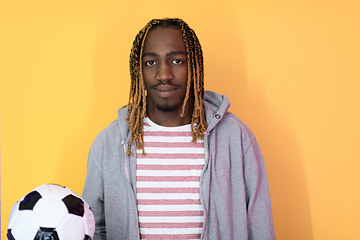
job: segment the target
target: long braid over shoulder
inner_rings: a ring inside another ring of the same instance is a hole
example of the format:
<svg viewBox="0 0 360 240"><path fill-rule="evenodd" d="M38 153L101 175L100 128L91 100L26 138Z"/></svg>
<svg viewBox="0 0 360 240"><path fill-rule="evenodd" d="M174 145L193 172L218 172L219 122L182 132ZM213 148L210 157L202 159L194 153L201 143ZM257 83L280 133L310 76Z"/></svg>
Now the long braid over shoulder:
<svg viewBox="0 0 360 240"><path fill-rule="evenodd" d="M202 102L204 91L203 53L200 43L195 33L183 20L176 18L168 18L164 19L154 19L148 22L145 26L137 35L134 40L130 55L130 66L131 84L129 97L129 101L127 107L129 111L126 120L128 123L131 133L131 137L128 149L127 155L132 155L131 150L131 146L136 142L136 149L142 149L144 155L143 134L143 124L142 120L146 115L146 93L142 70L142 58L145 41L150 30L160 27L176 28L181 30L186 49L187 64L188 76L186 93L182 107L181 117L184 116L185 107L190 95L190 88L194 87L194 103L191 121L192 137L192 142L196 142L197 138L203 139L207 126Z"/></svg>

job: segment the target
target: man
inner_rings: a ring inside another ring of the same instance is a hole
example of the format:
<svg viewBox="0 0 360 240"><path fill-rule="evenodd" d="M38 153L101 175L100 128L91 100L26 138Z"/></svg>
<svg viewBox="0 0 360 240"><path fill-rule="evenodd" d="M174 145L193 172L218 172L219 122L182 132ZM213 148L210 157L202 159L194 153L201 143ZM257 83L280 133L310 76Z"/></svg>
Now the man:
<svg viewBox="0 0 360 240"><path fill-rule="evenodd" d="M88 170L83 195L94 212L96 224L95 239L237 239L275 239L267 178L263 159L257 143L249 128L233 114L227 111L230 105L228 97L204 90L203 59L201 46L193 30L182 19L154 19L147 24L135 38L130 57L131 88L128 105L118 110L118 118L97 136L90 150L88 161Z"/></svg>

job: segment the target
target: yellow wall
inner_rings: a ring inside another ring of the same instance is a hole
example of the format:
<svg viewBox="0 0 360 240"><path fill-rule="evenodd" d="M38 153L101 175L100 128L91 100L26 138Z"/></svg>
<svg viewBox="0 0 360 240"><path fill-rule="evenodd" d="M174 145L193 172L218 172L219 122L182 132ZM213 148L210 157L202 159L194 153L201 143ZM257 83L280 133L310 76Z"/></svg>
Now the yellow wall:
<svg viewBox="0 0 360 240"><path fill-rule="evenodd" d="M40 184L57 183L68 186L80 195L84 183L88 150L96 134L116 118L116 109L127 102L129 85L128 58L133 39L140 28L151 18L166 17L182 17L196 31L204 49L206 89L211 89L228 95L232 103L231 109L251 127L258 139L264 155L269 177L275 227L278 239L360 239L359 217L360 187L358 148L360 144L360 1L356 0L290 0L158 1L73 0L54 1L9 1L1 0L0 5L0 45L1 161L1 239L5 239L6 226L11 206L26 193Z"/></svg>

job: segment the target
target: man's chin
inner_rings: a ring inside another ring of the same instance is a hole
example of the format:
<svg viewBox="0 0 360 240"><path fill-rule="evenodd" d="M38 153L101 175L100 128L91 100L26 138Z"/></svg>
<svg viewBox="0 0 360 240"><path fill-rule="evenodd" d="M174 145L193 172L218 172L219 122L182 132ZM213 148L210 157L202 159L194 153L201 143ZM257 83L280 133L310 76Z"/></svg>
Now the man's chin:
<svg viewBox="0 0 360 240"><path fill-rule="evenodd" d="M170 112L177 110L179 106L175 105L171 105L173 106L166 104L163 105L157 104L156 107L158 111L165 112L167 113Z"/></svg>

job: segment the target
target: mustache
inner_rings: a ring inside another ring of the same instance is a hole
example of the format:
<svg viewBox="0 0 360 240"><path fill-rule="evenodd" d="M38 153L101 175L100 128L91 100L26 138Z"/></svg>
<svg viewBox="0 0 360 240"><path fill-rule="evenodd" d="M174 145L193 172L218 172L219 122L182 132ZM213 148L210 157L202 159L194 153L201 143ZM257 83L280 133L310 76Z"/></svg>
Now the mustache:
<svg viewBox="0 0 360 240"><path fill-rule="evenodd" d="M180 87L177 85L172 83L171 81L167 80L159 80L158 83L155 84L151 86L151 88L155 88L162 85L166 85Z"/></svg>

